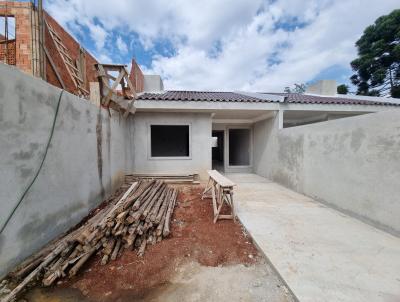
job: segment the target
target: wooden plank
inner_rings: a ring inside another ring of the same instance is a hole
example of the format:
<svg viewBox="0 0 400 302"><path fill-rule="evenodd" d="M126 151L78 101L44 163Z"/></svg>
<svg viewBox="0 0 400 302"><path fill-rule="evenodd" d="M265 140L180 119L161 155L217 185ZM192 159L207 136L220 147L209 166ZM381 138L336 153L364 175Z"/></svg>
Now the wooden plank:
<svg viewBox="0 0 400 302"><path fill-rule="evenodd" d="M79 71L73 64L68 61L64 59L65 63L71 67L74 71L78 72Z"/></svg>
<svg viewBox="0 0 400 302"><path fill-rule="evenodd" d="M50 63L50 64L54 71L58 80L60 83L63 89L67 88L66 87L59 73L55 64L48 51L46 47L44 47L44 51L46 56Z"/></svg>
<svg viewBox="0 0 400 302"><path fill-rule="evenodd" d="M51 28L47 23L46 21L45 23L48 27L50 35L56 47L56 48L59 53L62 60L66 67L67 71L71 78L76 88L78 88L78 83L77 83L75 78L72 75L72 73L68 66L64 57L60 49L59 43L56 42L54 38L54 36L51 30L50 30Z"/></svg>
<svg viewBox="0 0 400 302"><path fill-rule="evenodd" d="M78 84L78 88L86 94L89 95L89 91L84 87L80 84Z"/></svg>
<svg viewBox="0 0 400 302"><path fill-rule="evenodd" d="M118 71L122 68L127 66L128 65L120 64L101 64L104 68L105 70L110 71Z"/></svg>
<svg viewBox="0 0 400 302"><path fill-rule="evenodd" d="M61 51L64 55L66 57L72 62L72 59L68 53L63 49L61 49Z"/></svg>
<svg viewBox="0 0 400 302"><path fill-rule="evenodd" d="M131 82L129 76L128 76L129 74L125 67L124 66L125 76L126 74L125 78L130 89L134 99L136 99L137 95L132 83Z"/></svg>
<svg viewBox="0 0 400 302"><path fill-rule="evenodd" d="M124 77L125 70L121 69L119 74L117 78L112 85L110 90L104 98L103 101L103 103L107 106L109 103L113 93L115 93L115 91L118 85L122 80Z"/></svg>
<svg viewBox="0 0 400 302"><path fill-rule="evenodd" d="M90 82L90 102L94 104L98 107L100 107L100 87L99 82Z"/></svg>
<svg viewBox="0 0 400 302"><path fill-rule="evenodd" d="M186 174L174 173L168 174L170 173L131 173L126 175L127 176L134 176L141 177L139 176L152 177L193 177L197 175L198 174Z"/></svg>
<svg viewBox="0 0 400 302"><path fill-rule="evenodd" d="M97 82L91 82L89 83L90 87L90 96L89 98L90 102L98 107L100 107L101 102L100 101L100 90L99 83Z"/></svg>
<svg viewBox="0 0 400 302"><path fill-rule="evenodd" d="M224 176L220 174L217 170L208 170L207 172L209 176L213 179L222 187L232 187L237 185Z"/></svg>
<svg viewBox="0 0 400 302"><path fill-rule="evenodd" d="M95 64L95 66L98 72L98 76L100 77L104 77L108 75L107 74L104 69L102 65L103 64Z"/></svg>
<svg viewBox="0 0 400 302"><path fill-rule="evenodd" d="M72 57L68 54L68 50L62 42L61 38L47 22L45 22L45 24L55 45L58 52L59 52L60 56L66 67L67 71L69 74L78 92L82 94L82 95L89 94L89 92L85 88L80 85L83 84L83 79L78 75L79 71L73 64Z"/></svg>

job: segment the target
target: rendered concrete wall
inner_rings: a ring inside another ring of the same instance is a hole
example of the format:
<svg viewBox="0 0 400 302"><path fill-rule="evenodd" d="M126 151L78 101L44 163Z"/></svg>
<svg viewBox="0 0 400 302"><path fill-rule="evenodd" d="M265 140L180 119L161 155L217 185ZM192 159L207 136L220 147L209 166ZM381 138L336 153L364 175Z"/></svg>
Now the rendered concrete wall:
<svg viewBox="0 0 400 302"><path fill-rule="evenodd" d="M202 179L207 178L206 171L211 168L211 131L212 125L210 113L156 113L136 112L134 119L134 163L134 170L138 173L198 173ZM189 124L191 128L190 141L190 149L191 157L183 159L169 159L151 158L150 153L150 124L164 125L162 124L175 125Z"/></svg>
<svg viewBox="0 0 400 302"><path fill-rule="evenodd" d="M162 79L160 75L144 75L144 91L148 92L152 92L163 91L164 89L164 87Z"/></svg>
<svg viewBox="0 0 400 302"><path fill-rule="evenodd" d="M319 200L383 229L398 235L400 231L400 188L399 184L400 176L400 111L389 111L383 112L279 130L277 128L277 119L272 119L255 124L255 143L256 147L254 153L256 173L269 178L290 188Z"/></svg>
<svg viewBox="0 0 400 302"><path fill-rule="evenodd" d="M49 241L75 224L117 187L121 182L125 171L131 172L133 165L133 123L131 119L125 120L114 113L109 117L107 111L98 108L85 100L64 92L60 105L54 133L43 168L36 180L0 237L0 276ZM6 218L32 180L44 154L61 89L59 89L8 66L0 63L0 223L3 224Z"/></svg>

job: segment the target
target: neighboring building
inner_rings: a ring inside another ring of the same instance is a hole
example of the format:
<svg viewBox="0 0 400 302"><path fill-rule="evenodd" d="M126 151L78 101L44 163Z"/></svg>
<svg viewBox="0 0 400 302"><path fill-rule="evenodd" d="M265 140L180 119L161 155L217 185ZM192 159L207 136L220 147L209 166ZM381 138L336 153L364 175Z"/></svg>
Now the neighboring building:
<svg viewBox="0 0 400 302"><path fill-rule="evenodd" d="M71 93L85 97L89 97L89 83L97 80L95 65L98 61L86 50L69 34L47 13L43 11L43 32L41 35L40 26L40 15L37 7L31 2L2 1L0 4L0 18L12 18L15 28L9 28L9 30L15 33L15 37L10 38L6 41L5 36L0 45L0 61L10 65L14 65L23 71L31 75L39 77L56 86L64 89ZM43 48L39 47L43 39Z"/></svg>
<svg viewBox="0 0 400 302"><path fill-rule="evenodd" d="M99 62L84 48L54 19L44 10L42 19L38 8L31 2L3 1L0 4L0 18L6 18L10 21L7 29L14 34L7 37L0 35L0 62L15 66L26 73L43 79L49 83L76 95L89 98L91 82L99 82L96 66ZM129 77L136 92L142 92L145 88L150 89L160 90L162 83L161 78L156 75L144 75L135 61L132 59L132 66ZM6 32L6 28L0 29L0 33ZM40 47L42 43L44 47Z"/></svg>

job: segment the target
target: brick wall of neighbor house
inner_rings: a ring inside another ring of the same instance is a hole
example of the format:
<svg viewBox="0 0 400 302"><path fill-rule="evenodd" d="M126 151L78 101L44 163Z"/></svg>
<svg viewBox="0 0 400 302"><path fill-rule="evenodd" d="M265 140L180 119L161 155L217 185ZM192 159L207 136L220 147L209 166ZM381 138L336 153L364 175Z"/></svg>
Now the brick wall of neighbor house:
<svg viewBox="0 0 400 302"><path fill-rule="evenodd" d="M39 55L38 32L34 32L37 28L37 11L30 2L18 2L9 1L5 2L0 2L0 16L6 16L14 17L16 26L15 31L16 41L8 43L7 56L9 57L7 63L11 65L15 65L20 69L29 74L39 76L39 62L38 64ZM44 16L46 21L57 33L61 38L63 43L66 47L71 58L75 61L83 57L85 89L89 91L89 83L93 81L97 81L96 71L94 66L97 62L95 58L82 48L78 42L69 34L48 14L44 11ZM57 50L47 28L45 30L45 45L58 73L62 80L67 91L76 94L78 92L72 79L63 61L61 56ZM52 65L46 56L46 80L50 83L61 88L62 86ZM0 48L0 61L5 61L5 46L4 42Z"/></svg>
<svg viewBox="0 0 400 302"><path fill-rule="evenodd" d="M85 78L85 87L89 92L89 83L92 82L97 81L97 75L95 65L97 61L91 54L81 47L81 46L69 33L65 31L63 27L54 20L49 14L45 13L45 20L57 33L60 37L64 45L68 49L68 53L74 61L79 61L80 53L82 50L84 53L84 61L86 77ZM54 63L65 85L66 90L72 93L77 93L75 86L61 57L57 50L48 30L46 28L45 33L45 40L46 48L48 49ZM61 87L61 85L56 76L57 75L47 59L46 71L47 81L56 86Z"/></svg>
<svg viewBox="0 0 400 302"><path fill-rule="evenodd" d="M136 92L143 92L144 90L144 76L140 68L134 59L132 59L132 64L130 73L129 77L134 87Z"/></svg>
<svg viewBox="0 0 400 302"><path fill-rule="evenodd" d="M16 65L16 41L15 39L6 41L2 41L0 36L0 62L3 62L10 65Z"/></svg>
<svg viewBox="0 0 400 302"><path fill-rule="evenodd" d="M15 17L15 31L16 35L15 52L16 66L20 69L27 73L31 74L33 73L32 64L32 47L31 49L32 41L31 28L32 6L31 2L16 2L6 1L4 2L0 2L0 16L11 16Z"/></svg>

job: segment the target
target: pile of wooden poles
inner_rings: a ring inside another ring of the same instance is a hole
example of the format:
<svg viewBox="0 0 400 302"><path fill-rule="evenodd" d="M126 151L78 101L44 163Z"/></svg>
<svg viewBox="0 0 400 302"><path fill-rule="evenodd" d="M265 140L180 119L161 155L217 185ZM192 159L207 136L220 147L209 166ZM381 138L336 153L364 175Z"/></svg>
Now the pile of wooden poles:
<svg viewBox="0 0 400 302"><path fill-rule="evenodd" d="M115 260L124 249L136 249L139 256L143 256L147 244L154 244L170 234L170 221L176 202L178 193L177 189L171 187L161 180L140 180L133 183L121 197L108 204L100 210L83 225L70 233L52 243L22 263L10 276L14 279L24 280L1 302L12 301L21 290L34 279L42 280L43 285L48 286L54 283L57 279L68 276L74 276L88 259L97 252L101 257L101 264L105 264L111 260Z"/></svg>
<svg viewBox="0 0 400 302"><path fill-rule="evenodd" d="M165 183L174 184L199 184L199 181L195 180L198 179L198 174L166 174L152 173L148 174L134 173L135 174L130 174L126 175L126 179L132 181L137 181L138 179L157 180L161 180L165 182Z"/></svg>

